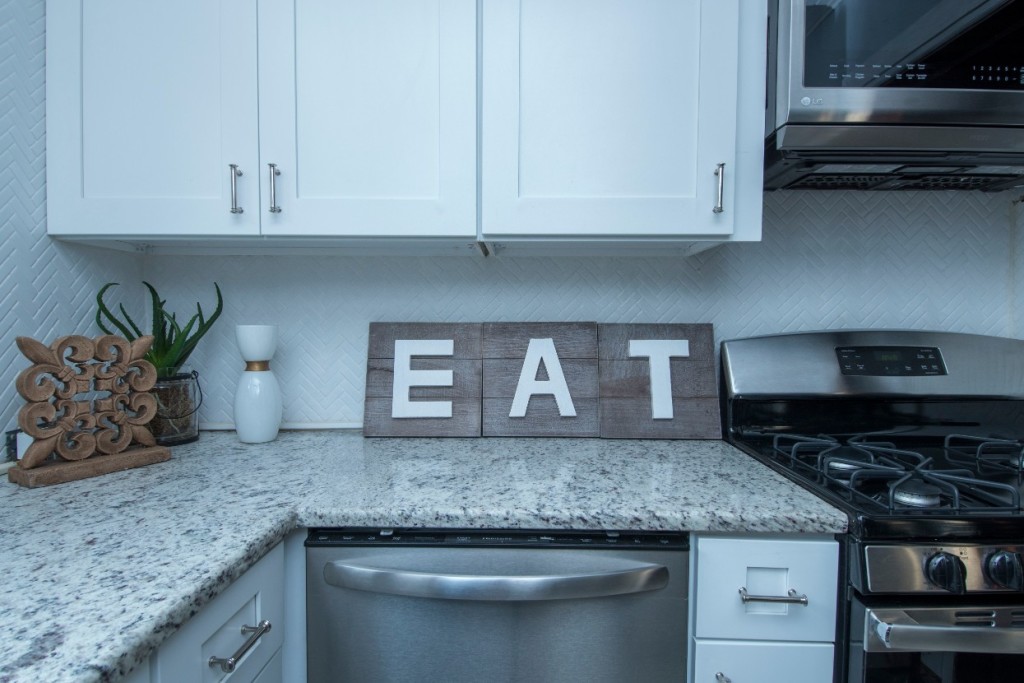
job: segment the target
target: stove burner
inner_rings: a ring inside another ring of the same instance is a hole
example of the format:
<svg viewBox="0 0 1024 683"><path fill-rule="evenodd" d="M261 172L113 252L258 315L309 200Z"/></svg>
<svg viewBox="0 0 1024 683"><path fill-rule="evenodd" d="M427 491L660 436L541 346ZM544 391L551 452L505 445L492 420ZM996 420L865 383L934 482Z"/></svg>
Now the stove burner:
<svg viewBox="0 0 1024 683"><path fill-rule="evenodd" d="M941 488L916 479L911 479L900 483L896 483L893 492L893 498L894 502L910 507L919 508L931 508L938 507L941 503Z"/></svg>

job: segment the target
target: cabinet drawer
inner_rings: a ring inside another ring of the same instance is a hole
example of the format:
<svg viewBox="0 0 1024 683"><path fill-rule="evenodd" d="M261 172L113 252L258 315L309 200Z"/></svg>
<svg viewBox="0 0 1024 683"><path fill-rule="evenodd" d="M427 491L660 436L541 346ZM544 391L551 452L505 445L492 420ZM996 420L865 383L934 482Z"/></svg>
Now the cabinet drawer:
<svg viewBox="0 0 1024 683"><path fill-rule="evenodd" d="M699 538L697 548L695 636L701 638L735 638L755 640L834 641L838 559L838 543L832 540L798 540L713 538ZM791 590L795 596L806 596L807 604L769 602L756 600L761 596L788 596ZM744 602L740 592L741 587L754 599Z"/></svg>
<svg viewBox="0 0 1024 683"><path fill-rule="evenodd" d="M220 681L252 681L282 646L284 629L283 619L284 609L283 591L284 573L284 547L279 544L191 619L157 651L157 683L174 683L178 681L193 681L197 683L214 683ZM265 619L272 625L237 663L233 673L226 673L218 666L209 666L210 657L225 658L233 656L250 636L243 632L243 626L252 627Z"/></svg>
<svg viewBox="0 0 1024 683"><path fill-rule="evenodd" d="M696 640L694 653L693 683L781 683L830 683L833 679L833 648L832 644L814 643L745 642L713 640Z"/></svg>

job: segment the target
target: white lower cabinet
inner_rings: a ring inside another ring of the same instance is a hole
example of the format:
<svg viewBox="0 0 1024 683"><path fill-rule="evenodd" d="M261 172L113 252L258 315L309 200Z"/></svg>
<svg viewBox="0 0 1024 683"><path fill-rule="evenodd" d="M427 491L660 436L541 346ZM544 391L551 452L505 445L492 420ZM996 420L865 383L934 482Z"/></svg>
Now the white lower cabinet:
<svg viewBox="0 0 1024 683"><path fill-rule="evenodd" d="M776 681L808 683L829 683L833 678L833 668L838 570L838 543L832 538L750 537L725 537L701 536L696 538L693 577L691 670L693 683L770 683Z"/></svg>
<svg viewBox="0 0 1024 683"><path fill-rule="evenodd" d="M202 609L177 632L158 648L153 669L153 683L178 683L182 682L211 683L226 681L233 683L254 682L266 683L282 681L281 650L284 639L284 546L279 544ZM234 657L236 661L222 666L212 659L227 660ZM258 633L258 639L249 642Z"/></svg>
<svg viewBox="0 0 1024 683"><path fill-rule="evenodd" d="M714 640L698 639L694 650L693 683L827 683L833 679L833 647L831 643L740 642L727 640Z"/></svg>

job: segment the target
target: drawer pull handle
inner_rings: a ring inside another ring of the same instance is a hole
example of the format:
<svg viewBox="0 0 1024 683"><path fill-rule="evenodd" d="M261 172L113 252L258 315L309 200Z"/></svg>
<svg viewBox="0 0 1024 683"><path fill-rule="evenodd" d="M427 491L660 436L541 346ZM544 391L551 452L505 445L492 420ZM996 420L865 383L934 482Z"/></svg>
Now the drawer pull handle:
<svg viewBox="0 0 1024 683"><path fill-rule="evenodd" d="M275 163L268 163L270 200L270 205L269 212L274 213L279 213L282 211L281 207L277 205L276 194L276 177L280 176L281 172Z"/></svg>
<svg viewBox="0 0 1024 683"><path fill-rule="evenodd" d="M222 672L227 673L233 673L237 664L241 660L263 635L271 630L272 626L270 620L263 620L256 626L251 626L243 625L240 632L244 635L249 634L248 638L231 657L226 658L222 658L211 656L207 663L209 667L214 668L219 666Z"/></svg>
<svg viewBox="0 0 1024 683"><path fill-rule="evenodd" d="M244 213L244 210L238 203L237 178L243 175L237 164L229 164L230 174L230 184L231 206L230 212L233 214L239 214Z"/></svg>
<svg viewBox="0 0 1024 683"><path fill-rule="evenodd" d="M732 683L731 679L721 672L716 672L715 677L716 683Z"/></svg>
<svg viewBox="0 0 1024 683"><path fill-rule="evenodd" d="M717 178L717 196L716 203L712 210L716 214L722 213L725 209L723 204L724 198L725 168L725 163L718 163L714 173Z"/></svg>
<svg viewBox="0 0 1024 683"><path fill-rule="evenodd" d="M750 595L747 591L745 587L740 587L739 592L742 602L745 604L749 602L757 602L780 603L808 605L808 600L807 596L798 594L794 588L789 590L787 596L768 596Z"/></svg>

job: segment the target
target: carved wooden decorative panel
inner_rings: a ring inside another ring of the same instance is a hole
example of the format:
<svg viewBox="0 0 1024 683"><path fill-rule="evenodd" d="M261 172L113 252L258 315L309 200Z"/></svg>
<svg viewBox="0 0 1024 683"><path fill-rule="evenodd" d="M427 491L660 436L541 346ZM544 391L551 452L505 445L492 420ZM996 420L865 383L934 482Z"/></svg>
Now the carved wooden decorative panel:
<svg viewBox="0 0 1024 683"><path fill-rule="evenodd" d="M69 481L166 460L171 456L168 449L158 446L146 425L156 413L156 399L148 392L156 383L157 371L144 357L154 339L145 335L131 342L112 334L93 338L77 335L61 336L49 346L28 337L17 337L17 347L34 364L21 372L16 379L17 392L27 401L18 414L19 427L34 440L16 466L8 471L9 480L30 487Z"/></svg>

